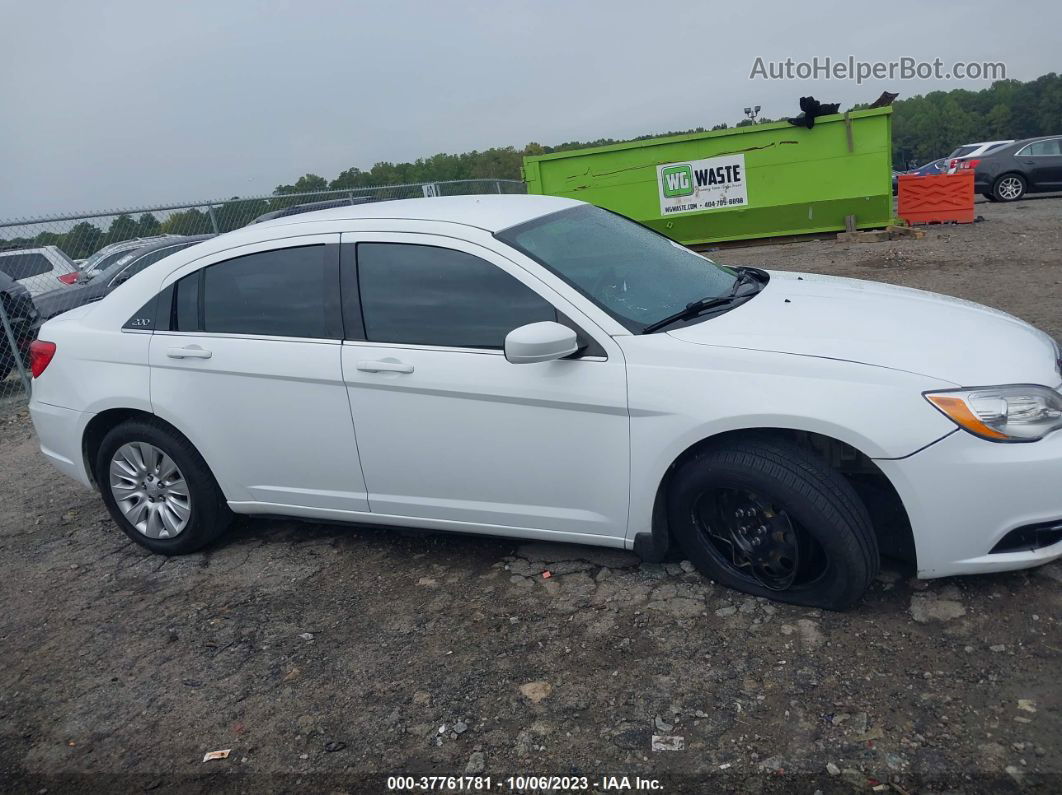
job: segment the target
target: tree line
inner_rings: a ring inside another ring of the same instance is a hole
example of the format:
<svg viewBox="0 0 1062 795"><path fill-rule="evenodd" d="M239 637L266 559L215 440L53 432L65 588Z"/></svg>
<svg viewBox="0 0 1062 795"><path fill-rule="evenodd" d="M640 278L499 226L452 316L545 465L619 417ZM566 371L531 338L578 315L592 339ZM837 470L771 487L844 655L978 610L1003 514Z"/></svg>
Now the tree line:
<svg viewBox="0 0 1062 795"><path fill-rule="evenodd" d="M680 134L703 132L710 128L699 128L648 134L629 139L604 138L590 141L571 141L550 147L532 142L521 148L509 146L455 154L442 153L404 163L378 162L366 171L353 166L330 180L309 172L291 184L277 185L274 198L250 200L237 197L213 208L213 214L200 208L174 212L161 219L150 213L116 216L105 229L85 220L64 233L42 232L34 236L0 240L0 248L19 248L37 245L57 245L74 259L85 257L108 243L155 234L205 234L217 230L223 232L243 226L257 216L306 199L289 197L293 194L331 190L346 191L414 183L480 179L520 179L523 157ZM958 89L932 92L893 103L893 166L901 170L943 157L960 144L981 140L1016 139L1062 132L1062 76L1051 72L1031 81L1003 80L977 91ZM728 129L726 122L713 125L710 130ZM733 126L744 127L755 122L745 119ZM754 123L773 121L763 117Z"/></svg>

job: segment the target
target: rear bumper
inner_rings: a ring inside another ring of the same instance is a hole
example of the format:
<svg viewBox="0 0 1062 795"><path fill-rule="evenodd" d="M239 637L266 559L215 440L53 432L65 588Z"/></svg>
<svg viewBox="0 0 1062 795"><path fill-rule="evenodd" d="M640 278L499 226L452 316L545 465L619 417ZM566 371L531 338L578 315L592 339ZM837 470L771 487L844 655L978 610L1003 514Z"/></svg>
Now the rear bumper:
<svg viewBox="0 0 1062 795"><path fill-rule="evenodd" d="M1012 531L1030 526L1053 525L1062 521L1062 432L1056 432L1035 443L1003 444L981 440L959 429L937 443L905 459L876 461L897 490L907 511L913 529L919 577L929 578L960 574L995 572L1033 567L1062 557L1062 540L1039 548L991 552Z"/></svg>
<svg viewBox="0 0 1062 795"><path fill-rule="evenodd" d="M85 428L94 415L31 400L29 410L40 444L41 452L59 471L89 488L94 487L86 468L81 443Z"/></svg>

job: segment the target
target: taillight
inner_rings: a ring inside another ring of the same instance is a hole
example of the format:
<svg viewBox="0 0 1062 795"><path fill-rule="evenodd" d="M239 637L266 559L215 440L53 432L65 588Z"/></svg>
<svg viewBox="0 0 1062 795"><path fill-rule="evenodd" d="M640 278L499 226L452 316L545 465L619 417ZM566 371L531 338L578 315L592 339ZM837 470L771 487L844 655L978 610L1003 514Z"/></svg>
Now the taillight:
<svg viewBox="0 0 1062 795"><path fill-rule="evenodd" d="M980 159L972 159L960 161L959 166L960 169L975 169L980 162Z"/></svg>
<svg viewBox="0 0 1062 795"><path fill-rule="evenodd" d="M52 360L56 352L56 344L52 342L39 340L35 340L30 343L29 349L30 369L33 377L38 378L45 370Z"/></svg>
<svg viewBox="0 0 1062 795"><path fill-rule="evenodd" d="M76 271L71 273L63 274L58 277L59 281L65 284L70 285L75 284L79 275Z"/></svg>

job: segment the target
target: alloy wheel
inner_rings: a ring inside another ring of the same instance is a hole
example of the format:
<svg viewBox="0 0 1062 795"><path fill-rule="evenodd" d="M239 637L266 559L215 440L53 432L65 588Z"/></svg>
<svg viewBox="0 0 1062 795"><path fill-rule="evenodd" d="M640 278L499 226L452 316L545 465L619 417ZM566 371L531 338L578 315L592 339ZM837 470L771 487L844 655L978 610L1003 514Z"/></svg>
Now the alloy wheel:
<svg viewBox="0 0 1062 795"><path fill-rule="evenodd" d="M1021 196L1022 192L1022 187L1021 180L1012 176L1003 178L1000 182L997 191L1001 199L1008 200L1014 200Z"/></svg>

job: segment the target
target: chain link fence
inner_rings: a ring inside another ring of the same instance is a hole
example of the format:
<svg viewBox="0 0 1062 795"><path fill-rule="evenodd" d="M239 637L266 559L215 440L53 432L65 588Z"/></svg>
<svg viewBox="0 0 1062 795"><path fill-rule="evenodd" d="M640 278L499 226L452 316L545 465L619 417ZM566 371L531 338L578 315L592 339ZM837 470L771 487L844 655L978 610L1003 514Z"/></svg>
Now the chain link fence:
<svg viewBox="0 0 1062 795"><path fill-rule="evenodd" d="M74 308L97 301L148 265L198 241L263 220L328 207L409 198L496 193L525 193L523 182L500 179L473 179L250 197L70 215L0 221L0 412L22 403L30 392L29 347L43 321Z"/></svg>

